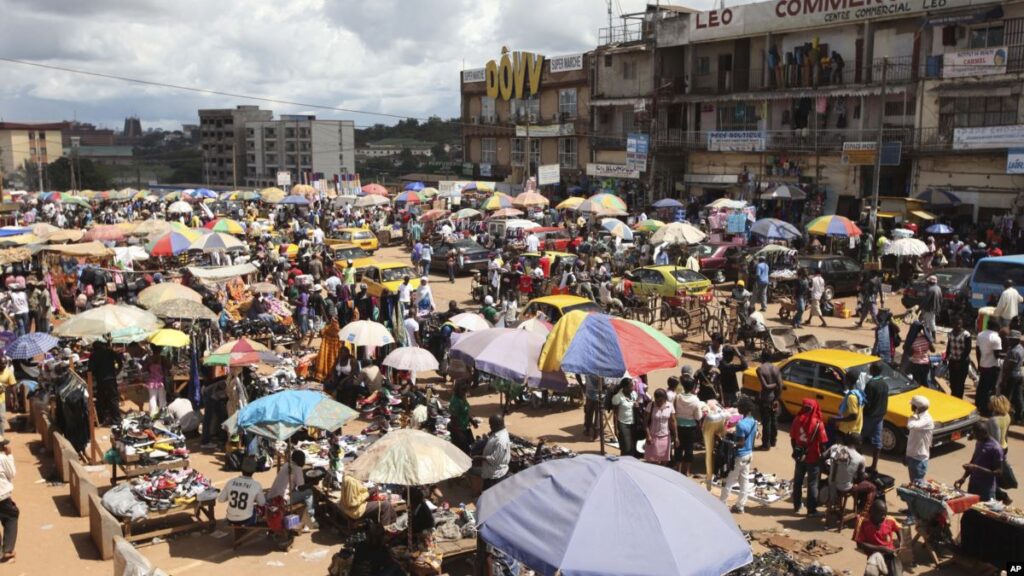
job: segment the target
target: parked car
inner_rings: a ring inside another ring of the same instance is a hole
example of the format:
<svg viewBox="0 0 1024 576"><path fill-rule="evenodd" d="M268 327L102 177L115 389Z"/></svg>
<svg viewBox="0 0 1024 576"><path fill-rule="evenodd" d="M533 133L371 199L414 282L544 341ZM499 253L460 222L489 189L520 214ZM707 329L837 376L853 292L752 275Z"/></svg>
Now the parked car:
<svg viewBox="0 0 1024 576"><path fill-rule="evenodd" d="M904 289L901 300L905 308L920 305L928 287L927 280L927 275L935 275L943 294L944 304L937 319L938 322L945 324L949 322L949 313L951 309L957 309L970 299L970 279L973 272L972 268L940 268L919 277L909 286Z"/></svg>
<svg viewBox="0 0 1024 576"><path fill-rule="evenodd" d="M631 272L633 283L633 291L637 294L642 296L654 292L663 297L669 298L687 295L697 295L706 293L712 286L711 281L703 275L684 267L672 265L658 265L638 268Z"/></svg>
<svg viewBox="0 0 1024 576"><path fill-rule="evenodd" d="M574 265L578 258L577 255L569 253L550 250L544 252L550 260L551 266L550 268L553 272L558 271L563 262L568 265ZM541 257L540 252L525 252L520 255L524 263L524 266L527 271L532 271L537 265Z"/></svg>
<svg viewBox="0 0 1024 576"><path fill-rule="evenodd" d="M569 231L564 228L556 227L541 227L530 230L529 232L537 235L540 241L540 248L542 249L566 252L570 246L577 246L582 242L582 238L578 236L574 237L570 235Z"/></svg>
<svg viewBox="0 0 1024 576"><path fill-rule="evenodd" d="M1024 255L1007 256L983 258L976 263L970 282L970 304L975 309L987 306L994 306L1004 288L1004 281L1008 279L1013 281L1018 292L1024 293Z"/></svg>
<svg viewBox="0 0 1024 576"><path fill-rule="evenodd" d="M433 246L433 254L430 266L431 270L440 271L447 275L447 258L449 251L455 249L462 250L464 258L464 264L461 271L479 270L483 271L487 270L489 259L489 251L484 247L472 239L464 239L451 243L443 243Z"/></svg>
<svg viewBox="0 0 1024 576"><path fill-rule="evenodd" d="M328 246L334 266L338 271L343 271L347 268L349 260L351 260L355 269L359 270L373 263L374 262L370 254L360 247L352 244L336 244Z"/></svg>
<svg viewBox="0 0 1024 576"><path fill-rule="evenodd" d="M820 270L826 285L825 290L825 299L830 300L837 295L855 294L859 290L863 269L860 263L848 257L835 255L817 255L815 256L802 256L798 258L798 267L808 269L808 273L812 273L816 270Z"/></svg>
<svg viewBox="0 0 1024 576"><path fill-rule="evenodd" d="M820 349L797 354L777 363L783 378L781 397L782 410L793 417L801 410L803 398L816 398L825 417L837 416L847 379L856 379L868 372L872 364L879 363L882 368L882 377L889 387L888 410L883 424L882 447L887 452L901 454L906 443L907 423L911 414L910 399L917 394L926 397L930 403L930 412L935 423L932 446L963 439L980 416L973 404L945 393L919 385L875 356L834 349ZM758 393L761 386L754 366L743 372L742 386L745 393Z"/></svg>
<svg viewBox="0 0 1024 576"><path fill-rule="evenodd" d="M354 244L362 248L372 254L379 248L379 241L372 231L359 228L345 228L338 231L338 237L342 242Z"/></svg>
<svg viewBox="0 0 1024 576"><path fill-rule="evenodd" d="M542 312L547 320L552 323L556 322L566 313L577 310L582 310L586 312L601 312L600 306L589 299L571 295L557 295L537 298L529 301L524 311L523 317L530 317Z"/></svg>
<svg viewBox="0 0 1024 576"><path fill-rule="evenodd" d="M698 245L694 249L695 254L699 260L700 266L700 272L717 283L738 279L740 269L743 265L743 258L744 248L741 244L729 243L707 243Z"/></svg>
<svg viewBox="0 0 1024 576"><path fill-rule="evenodd" d="M398 287L402 284L404 277L410 277L410 287L414 289L419 288L420 282L419 275L407 264L391 262L374 262L361 270L362 281L367 287L367 291L370 296L379 297L386 290L393 294L397 293Z"/></svg>

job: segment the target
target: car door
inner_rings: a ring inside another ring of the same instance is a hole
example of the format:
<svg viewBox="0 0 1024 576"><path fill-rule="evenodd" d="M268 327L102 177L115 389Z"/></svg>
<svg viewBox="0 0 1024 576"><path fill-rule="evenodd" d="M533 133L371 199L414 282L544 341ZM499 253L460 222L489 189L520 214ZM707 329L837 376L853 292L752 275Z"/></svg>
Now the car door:
<svg viewBox="0 0 1024 576"><path fill-rule="evenodd" d="M365 282L367 285L367 292L373 296L379 296L382 292L382 286L380 282L380 271L375 267L370 267L365 270Z"/></svg>
<svg viewBox="0 0 1024 576"><path fill-rule="evenodd" d="M818 364L810 361L797 359L791 361L780 369L783 379L781 399L788 413L796 414L801 410L803 398L815 396L815 381L818 370Z"/></svg>
<svg viewBox="0 0 1024 576"><path fill-rule="evenodd" d="M819 363L814 385L813 396L818 402L823 414L830 416L838 415L840 405L843 397L845 372L835 367Z"/></svg>
<svg viewBox="0 0 1024 576"><path fill-rule="evenodd" d="M666 281L663 275L660 271L648 269L640 269L637 274L637 278L640 282L634 282L633 288L635 293L645 296L653 292L664 295L666 288Z"/></svg>

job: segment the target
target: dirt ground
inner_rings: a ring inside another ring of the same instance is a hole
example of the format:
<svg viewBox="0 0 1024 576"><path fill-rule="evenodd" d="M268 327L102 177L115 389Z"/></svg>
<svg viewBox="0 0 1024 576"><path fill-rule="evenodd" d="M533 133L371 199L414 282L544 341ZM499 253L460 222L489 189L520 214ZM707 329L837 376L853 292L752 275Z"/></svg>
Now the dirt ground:
<svg viewBox="0 0 1024 576"><path fill-rule="evenodd" d="M1 568L0 573L16 576L67 574L111 574L112 562L100 561L88 535L89 519L73 516L68 485L49 485L46 479L52 475L52 459L42 454L38 435L8 432L18 469L14 497L21 511L16 561ZM223 524L215 533L186 535L140 548L153 564L174 575L193 574L243 575L259 571L274 574L325 574L331 557L341 543L340 537L327 530L300 535L290 553L276 551L267 543L259 540L234 552ZM751 503L737 521L744 530L777 528L800 540L820 539L843 550L821 560L837 572L862 573L865 559L852 545L850 527L840 532L825 529L823 518L810 519L793 514L789 501L763 506ZM512 433L534 438L541 437L579 452L598 452L598 443L582 440L583 411L580 407L559 406L535 409L515 409L505 420ZM961 441L933 450L928 477L950 483L959 477L972 452L971 441ZM763 471L791 478L792 466L787 439L788 425L782 423L778 447L768 452L754 452L753 467ZM802 331L815 334L820 341L838 340L871 345L871 330L853 328L854 320L831 319L829 328L807 328ZM220 487L235 474L222 471L222 457L200 451L197 439L188 444L194 452L192 465ZM434 296L441 308L453 298L468 306L469 278L459 278L454 285L434 274ZM499 409L499 395L479 389L470 398L473 416L482 420ZM1017 470L1024 470L1024 434L1018 426L1011 429L1010 460ZM950 563L939 568L921 565L906 568L909 574L968 574L974 571ZM905 483L908 474L899 459L885 456L879 462L879 470ZM685 342L683 363L696 367L702 350L701 342ZM380 250L376 259L408 262L407 253L393 247ZM665 386L665 379L679 369L658 371L650 376L653 388ZM108 485L109 469L96 467L93 480L100 486ZM454 503L465 499L465 485L456 485L449 490ZM271 472L256 476L265 487L271 485ZM468 574L468 565L452 566L452 574ZM769 324L778 323L776 307L769 307ZM359 431L366 423L356 421L349 424L348 431ZM890 510L902 508L894 494L890 498ZM1019 489L1011 494L1018 501L1024 496ZM107 442L106 431L100 430L101 444ZM697 464L696 471L702 473L702 464ZM899 308L895 297L892 308Z"/></svg>

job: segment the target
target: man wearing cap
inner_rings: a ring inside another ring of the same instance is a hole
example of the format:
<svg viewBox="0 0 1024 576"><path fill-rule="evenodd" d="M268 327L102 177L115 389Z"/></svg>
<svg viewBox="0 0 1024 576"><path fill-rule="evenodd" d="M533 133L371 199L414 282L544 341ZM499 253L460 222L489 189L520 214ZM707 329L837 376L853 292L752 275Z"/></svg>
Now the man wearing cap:
<svg viewBox="0 0 1024 576"><path fill-rule="evenodd" d="M930 275L927 279L928 286L926 290L920 306L921 313L920 318L921 322L929 333L933 341L936 335L936 320L941 308L943 300L942 290L935 275Z"/></svg>
<svg viewBox="0 0 1024 576"><path fill-rule="evenodd" d="M928 410L930 403L926 396L914 395L910 401L912 413L907 424L908 432L905 456L905 463L908 469L909 477L911 484L923 481L927 473L934 428L934 421Z"/></svg>
<svg viewBox="0 0 1024 576"><path fill-rule="evenodd" d="M1015 327L1017 323L1016 320L1019 314L1019 306L1024 300L1014 285L1011 279L1004 280L1004 289L999 298L995 309L994 316L1000 319L1000 325L1010 328Z"/></svg>
<svg viewBox="0 0 1024 576"><path fill-rule="evenodd" d="M255 457L247 454L242 461L241 470L241 476L230 479L218 496L217 501L228 503L226 518L229 523L235 525L250 525L256 522L256 512L255 507L265 505L266 501L262 486L259 482L252 477L258 467Z"/></svg>

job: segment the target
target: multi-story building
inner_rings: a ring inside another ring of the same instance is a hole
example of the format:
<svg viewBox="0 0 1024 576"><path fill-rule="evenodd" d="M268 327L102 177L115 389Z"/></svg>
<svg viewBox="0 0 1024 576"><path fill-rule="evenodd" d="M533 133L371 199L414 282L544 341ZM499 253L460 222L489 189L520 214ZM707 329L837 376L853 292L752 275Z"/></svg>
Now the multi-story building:
<svg viewBox="0 0 1024 576"><path fill-rule="evenodd" d="M354 122L349 120L319 120L313 115L283 115L277 120L264 120L247 122L244 129L245 140L244 144L246 167L244 182L247 186L256 187L277 185L277 172L286 171L291 173L291 182L295 184L320 179L332 180L341 175L355 173L355 155Z"/></svg>
<svg viewBox="0 0 1024 576"><path fill-rule="evenodd" d="M238 186L247 179L246 122L270 121L274 115L270 110L260 110L258 106L248 105L240 105L233 109L211 109L199 110L200 126L200 144L203 154L203 166L204 184Z"/></svg>
<svg viewBox="0 0 1024 576"><path fill-rule="evenodd" d="M37 174L27 174L26 177L39 183L41 187L45 188L44 174L46 165L63 156L62 139L62 130L66 127L65 123L30 124L24 123L0 122L0 174L12 172L24 167L26 161L36 164Z"/></svg>
<svg viewBox="0 0 1024 576"><path fill-rule="evenodd" d="M97 128L94 124L72 121L66 123L62 133L62 147L67 148L72 145L72 138L78 138L78 141L81 146L113 146L115 143L115 135L112 129Z"/></svg>
<svg viewBox="0 0 1024 576"><path fill-rule="evenodd" d="M123 127L122 136L126 138L133 139L141 138L143 134L140 118L133 116L125 118Z"/></svg>
<svg viewBox="0 0 1024 576"><path fill-rule="evenodd" d="M576 182L584 175L590 158L590 144L588 134L590 119L590 95L589 84L591 53L544 58L533 87L524 57L522 74L515 74L510 67L516 55L507 53L510 64L505 82L507 91L497 90L500 69L496 61L493 65L493 89L489 95L487 69L466 70L461 73L461 116L463 124L463 159L467 166L472 163L472 177L523 184L528 176L537 176L540 165L558 165L561 182ZM471 177L464 169L464 177Z"/></svg>

